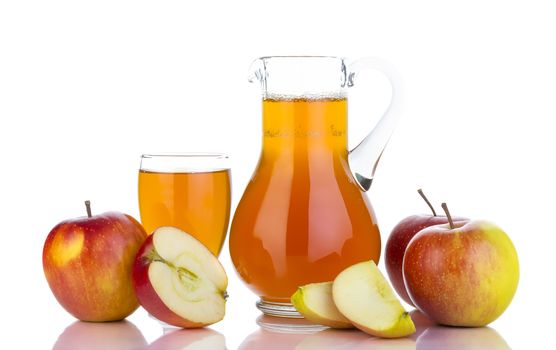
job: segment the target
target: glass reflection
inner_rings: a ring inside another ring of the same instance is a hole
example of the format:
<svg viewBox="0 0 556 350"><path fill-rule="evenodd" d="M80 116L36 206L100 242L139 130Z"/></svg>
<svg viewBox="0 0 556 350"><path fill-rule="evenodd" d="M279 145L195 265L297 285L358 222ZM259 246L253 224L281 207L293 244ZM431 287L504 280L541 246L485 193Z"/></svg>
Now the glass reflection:
<svg viewBox="0 0 556 350"><path fill-rule="evenodd" d="M148 344L139 329L133 323L126 321L99 323L76 321L69 326L61 333L53 347L54 350L77 350L75 349L84 350L112 349L125 350L135 350L146 349Z"/></svg>

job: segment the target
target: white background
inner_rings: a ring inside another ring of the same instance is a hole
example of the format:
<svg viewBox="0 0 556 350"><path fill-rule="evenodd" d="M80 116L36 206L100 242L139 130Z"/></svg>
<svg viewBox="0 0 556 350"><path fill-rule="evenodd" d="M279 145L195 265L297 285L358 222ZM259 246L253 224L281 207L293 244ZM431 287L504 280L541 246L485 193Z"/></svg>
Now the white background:
<svg viewBox="0 0 556 350"><path fill-rule="evenodd" d="M3 234L0 292L2 348L51 348L60 334L73 322L50 293L41 268L42 243L51 228L61 220L84 214L83 199L91 199L94 211L118 210L138 217L136 186L140 153L156 151L225 151L232 156L234 208L256 163L260 147L260 107L258 90L246 82L246 70L253 59L262 55L321 54L353 57L380 56L397 68L404 80L404 115L381 162L369 196L375 208L384 241L393 226L405 216L428 211L415 191L421 186L436 204L446 200L454 214L491 220L507 231L517 248L521 265L520 287L510 308L492 325L513 349L533 348L532 344L546 346L550 337L555 289L553 256L556 233L552 224L556 187L554 121L556 114L556 11L549 1L288 1L47 1L5 0L0 3L0 214ZM212 328L226 336L228 349L236 349L250 333L256 331L254 297L235 275L226 246L220 256L230 277L230 296L226 319ZM130 317L148 342L156 340L162 329L141 310ZM368 116L352 112L350 142L353 146L372 123ZM368 96L373 113L384 107L388 93ZM387 91L386 85L374 90Z"/></svg>

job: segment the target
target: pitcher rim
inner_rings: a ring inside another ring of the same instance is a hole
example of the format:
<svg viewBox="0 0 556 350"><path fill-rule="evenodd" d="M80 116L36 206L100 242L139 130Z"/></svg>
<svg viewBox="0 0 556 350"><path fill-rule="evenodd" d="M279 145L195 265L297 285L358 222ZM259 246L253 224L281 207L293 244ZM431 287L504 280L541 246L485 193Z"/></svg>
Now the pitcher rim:
<svg viewBox="0 0 556 350"><path fill-rule="evenodd" d="M345 58L341 56L327 55L270 55L266 56L262 56L257 59L264 59L285 58L293 58L300 59L311 58L315 59L316 58L321 58L334 59L341 60Z"/></svg>

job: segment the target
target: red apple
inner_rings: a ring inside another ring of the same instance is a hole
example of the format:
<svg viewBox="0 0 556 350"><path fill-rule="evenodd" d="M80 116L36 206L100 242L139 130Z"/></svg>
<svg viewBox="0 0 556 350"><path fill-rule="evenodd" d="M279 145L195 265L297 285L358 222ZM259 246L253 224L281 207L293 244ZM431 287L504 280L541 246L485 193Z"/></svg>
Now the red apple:
<svg viewBox="0 0 556 350"><path fill-rule="evenodd" d="M428 214L415 215L405 218L394 227L387 241L385 251L385 264L387 273L394 288L399 296L407 303L414 306L408 295L404 284L402 271L403 259L406 248L410 241L418 232L427 227L435 225L448 223L447 217L442 215L438 215L420 188L418 191L432 211L432 215ZM462 217L453 217L454 221L464 221L469 219Z"/></svg>
<svg viewBox="0 0 556 350"><path fill-rule="evenodd" d="M429 227L418 233L411 241L406 250L403 265L403 272L406 288L415 306L438 324L454 326L476 327L485 326L500 316L510 304L518 285L519 269L517 253L510 239L505 232L494 224L484 221L453 222L444 202L443 206L448 216L449 224Z"/></svg>
<svg viewBox="0 0 556 350"><path fill-rule="evenodd" d="M162 321L175 326L186 328L199 328L219 321L224 317L225 311L227 280L226 273L216 257L201 243L190 235L174 227L161 227L154 231L146 240L136 256L133 268L133 283L139 303L153 316Z"/></svg>
<svg viewBox="0 0 556 350"><path fill-rule="evenodd" d="M63 221L53 228L45 242L43 252L43 269L49 285L58 302L73 316L84 321L114 321L123 319L133 312L138 306L131 280L131 270L135 255L147 235L142 226L131 216L116 212L109 212L94 216L90 215L90 202L86 201L88 216Z"/></svg>

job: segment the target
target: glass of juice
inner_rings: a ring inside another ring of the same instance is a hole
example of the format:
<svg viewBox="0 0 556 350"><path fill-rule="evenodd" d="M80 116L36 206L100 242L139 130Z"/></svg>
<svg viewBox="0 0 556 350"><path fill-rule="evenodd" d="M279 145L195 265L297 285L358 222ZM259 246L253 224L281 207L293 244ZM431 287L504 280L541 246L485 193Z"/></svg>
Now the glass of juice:
<svg viewBox="0 0 556 350"><path fill-rule="evenodd" d="M146 231L150 234L159 227L166 226L173 226L179 228L195 237L201 242L217 257L220 252L227 232L230 215L231 196L229 159L227 155L219 153L171 153L167 154L142 154L138 182L138 192L141 221Z"/></svg>

